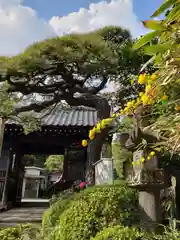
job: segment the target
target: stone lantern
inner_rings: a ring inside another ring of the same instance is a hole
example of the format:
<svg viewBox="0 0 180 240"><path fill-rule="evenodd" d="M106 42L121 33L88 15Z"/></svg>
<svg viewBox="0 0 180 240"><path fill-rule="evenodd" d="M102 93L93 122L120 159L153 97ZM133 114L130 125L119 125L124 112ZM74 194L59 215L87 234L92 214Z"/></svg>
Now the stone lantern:
<svg viewBox="0 0 180 240"><path fill-rule="evenodd" d="M164 170L158 168L158 159L156 155L152 156L150 160L148 160L148 155L153 150L147 147L142 150L138 150L138 147L144 140L147 146L151 145L154 142L158 140L153 136L146 134L142 133L142 131L138 128L133 130L129 136L128 140L123 143L126 149L133 152L133 161L132 166L126 167L125 172L125 177L127 182L129 186L138 190L139 192L139 201L141 222L141 226L146 230L151 231L155 231L157 227L161 222L160 201L160 191L166 187ZM139 161L143 158L143 162Z"/></svg>

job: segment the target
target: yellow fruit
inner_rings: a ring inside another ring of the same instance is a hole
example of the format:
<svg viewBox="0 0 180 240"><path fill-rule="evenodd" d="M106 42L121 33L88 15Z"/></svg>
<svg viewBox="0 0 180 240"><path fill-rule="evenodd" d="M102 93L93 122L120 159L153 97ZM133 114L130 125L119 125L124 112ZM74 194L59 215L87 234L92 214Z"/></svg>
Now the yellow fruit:
<svg viewBox="0 0 180 240"><path fill-rule="evenodd" d="M101 125L101 129L105 129L106 127L106 126L102 120Z"/></svg>
<svg viewBox="0 0 180 240"><path fill-rule="evenodd" d="M146 105L147 104L149 99L147 95L143 95L141 98L141 99L143 103L143 105Z"/></svg>
<svg viewBox="0 0 180 240"><path fill-rule="evenodd" d="M144 162L145 160L145 158L143 156L140 160L142 161L140 162Z"/></svg>
<svg viewBox="0 0 180 240"><path fill-rule="evenodd" d="M147 83L150 84L152 84L154 82L150 79L148 79Z"/></svg>
<svg viewBox="0 0 180 240"><path fill-rule="evenodd" d="M147 93L151 90L152 86L149 84L148 84L145 89L146 93Z"/></svg>
<svg viewBox="0 0 180 240"><path fill-rule="evenodd" d="M111 118L106 118L108 119L103 119L102 122L102 124L106 126L110 125L113 119Z"/></svg>
<svg viewBox="0 0 180 240"><path fill-rule="evenodd" d="M153 101L152 100L148 100L147 104L150 105L152 105Z"/></svg>
<svg viewBox="0 0 180 240"><path fill-rule="evenodd" d="M151 153L150 151L150 156L154 156L155 154L155 152L153 150Z"/></svg>
<svg viewBox="0 0 180 240"><path fill-rule="evenodd" d="M137 98L137 105L140 104L141 104L141 99L139 98Z"/></svg>
<svg viewBox="0 0 180 240"><path fill-rule="evenodd" d="M85 147L89 144L88 143L87 140L82 140L82 146Z"/></svg>
<svg viewBox="0 0 180 240"><path fill-rule="evenodd" d="M93 129L89 131L89 139L92 140L95 138L95 129Z"/></svg>
<svg viewBox="0 0 180 240"><path fill-rule="evenodd" d="M165 101L169 98L168 97L167 95L163 95L161 99L164 101Z"/></svg>
<svg viewBox="0 0 180 240"><path fill-rule="evenodd" d="M125 112L128 112L129 110L128 106L127 108L126 106L124 109Z"/></svg>
<svg viewBox="0 0 180 240"><path fill-rule="evenodd" d="M147 159L150 160L151 160L151 156L148 156Z"/></svg>
<svg viewBox="0 0 180 240"><path fill-rule="evenodd" d="M124 110L122 110L121 109L120 114L124 114Z"/></svg>
<svg viewBox="0 0 180 240"><path fill-rule="evenodd" d="M143 84L145 83L146 78L146 74L140 74L138 79L138 83L142 85Z"/></svg>
<svg viewBox="0 0 180 240"><path fill-rule="evenodd" d="M128 108L130 108L134 105L133 104L132 102L128 102L127 105Z"/></svg>
<svg viewBox="0 0 180 240"><path fill-rule="evenodd" d="M157 78L157 75L156 74L152 74L151 77L151 78L154 82Z"/></svg>
<svg viewBox="0 0 180 240"><path fill-rule="evenodd" d="M139 94L140 97L144 95L143 91L142 93L141 91Z"/></svg>
<svg viewBox="0 0 180 240"><path fill-rule="evenodd" d="M101 125L102 124L98 123L95 129L95 132L100 133L101 131Z"/></svg>

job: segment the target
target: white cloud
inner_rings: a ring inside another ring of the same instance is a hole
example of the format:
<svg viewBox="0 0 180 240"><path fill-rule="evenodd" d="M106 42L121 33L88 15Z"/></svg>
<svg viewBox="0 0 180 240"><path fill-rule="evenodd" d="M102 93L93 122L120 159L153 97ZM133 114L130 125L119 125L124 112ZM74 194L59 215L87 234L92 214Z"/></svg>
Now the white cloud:
<svg viewBox="0 0 180 240"><path fill-rule="evenodd" d="M142 25L137 19L136 15L133 11L133 7L132 0L113 0L109 2L104 1L94 4L95 3L90 4L88 9L82 8L77 12L71 13L69 15L62 17L53 17L50 21L51 26L53 27L58 35L61 35L68 32L85 32L90 31L109 25L118 25L122 27L130 30L132 35L136 37L144 33L146 31Z"/></svg>
<svg viewBox="0 0 180 240"><path fill-rule="evenodd" d="M50 18L49 22L39 18L35 10L29 7L22 5L23 0L0 0L0 31L1 35L0 42L0 55L13 55L18 53L31 44L36 41L40 41L49 37L60 35L71 32L85 32L97 29L98 28L109 25L117 25L121 26L130 30L133 36L138 36L144 33L144 29L138 21L133 11L132 0L113 0L108 3L107 1L103 1L95 4L90 4L88 9L81 8L78 12L70 13L69 15L62 17L53 16L51 20Z"/></svg>
<svg viewBox="0 0 180 240"><path fill-rule="evenodd" d="M24 6L20 4L21 0L0 0L0 55L13 55L18 53L28 46L28 45L33 43L33 42L42 40L49 37L55 36L55 33L52 27L45 21L39 18L35 10Z"/></svg>

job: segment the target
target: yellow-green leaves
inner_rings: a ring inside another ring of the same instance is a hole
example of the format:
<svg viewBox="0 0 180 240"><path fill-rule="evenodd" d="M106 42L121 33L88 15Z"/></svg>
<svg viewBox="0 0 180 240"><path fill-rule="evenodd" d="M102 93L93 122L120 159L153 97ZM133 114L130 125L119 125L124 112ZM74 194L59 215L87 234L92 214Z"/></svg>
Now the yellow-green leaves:
<svg viewBox="0 0 180 240"><path fill-rule="evenodd" d="M47 170L51 172L56 171L62 171L63 167L64 157L63 155L50 155L46 160L44 164Z"/></svg>
<svg viewBox="0 0 180 240"><path fill-rule="evenodd" d="M168 43L163 43L165 44L161 44L151 45L144 48L146 54L154 56L153 55L159 54L157 53L162 53L166 51L171 48L171 45Z"/></svg>
<svg viewBox="0 0 180 240"><path fill-rule="evenodd" d="M156 30L145 35L138 40L134 46L134 49L136 49L140 48L148 43L152 40L159 36L160 36L161 33L165 28L162 21L151 20L147 20L142 22L145 27L151 30Z"/></svg>
<svg viewBox="0 0 180 240"><path fill-rule="evenodd" d="M164 29L162 21L151 20L147 20L142 22L145 27L152 30L162 31Z"/></svg>
<svg viewBox="0 0 180 240"><path fill-rule="evenodd" d="M155 12L151 17L153 18L158 16L162 14L163 13L172 6L174 5L172 4L178 3L178 0L166 0Z"/></svg>
<svg viewBox="0 0 180 240"><path fill-rule="evenodd" d="M177 3L177 6L173 7L173 8L169 14L167 18L167 23L169 24L176 20L180 21L180 0L178 5Z"/></svg>
<svg viewBox="0 0 180 240"><path fill-rule="evenodd" d="M138 49L142 47L143 46L148 43L156 37L160 35L160 31L155 31L151 32L147 34L142 37L135 43L134 48L134 49Z"/></svg>

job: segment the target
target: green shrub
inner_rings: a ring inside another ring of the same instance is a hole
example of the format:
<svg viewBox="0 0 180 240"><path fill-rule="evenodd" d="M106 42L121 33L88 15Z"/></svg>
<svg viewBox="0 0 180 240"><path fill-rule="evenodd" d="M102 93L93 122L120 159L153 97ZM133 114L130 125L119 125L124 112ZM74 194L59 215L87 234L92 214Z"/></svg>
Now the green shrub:
<svg viewBox="0 0 180 240"><path fill-rule="evenodd" d="M57 224L59 222L59 218L61 214L68 206L73 198L73 196L70 197L66 199L60 199L50 206L50 208L46 211L45 212L42 219L42 225L43 233L45 234L52 230Z"/></svg>
<svg viewBox="0 0 180 240"><path fill-rule="evenodd" d="M22 240L25 233L26 234L30 236L34 236L33 239L35 240L35 235L36 237L39 230L35 227L30 224L25 224L23 225L18 225L14 227L5 228L0 230L0 239L3 240ZM39 236L37 239L40 240ZM32 238L33 237L29 238L32 239Z"/></svg>
<svg viewBox="0 0 180 240"><path fill-rule="evenodd" d="M45 234L53 230L54 228L59 222L60 215L61 215L63 211L65 211L68 207L70 203L71 205L72 200L78 199L82 197L84 195L84 191L83 191L79 193L74 193L65 191L62 195L62 193L58 196L54 197L54 198L51 202L52 204L48 210L46 211L45 212L42 219L42 229L44 234ZM91 187L86 190L86 195L87 193L87 192L91 191Z"/></svg>
<svg viewBox="0 0 180 240"><path fill-rule="evenodd" d="M93 238L90 239L93 240L142 240L140 239L145 240L149 238L146 238L146 234L143 232L142 232L135 228L129 227L125 227L118 225L113 227L104 229L104 230L99 233Z"/></svg>
<svg viewBox="0 0 180 240"><path fill-rule="evenodd" d="M87 240L94 236L105 227L116 225L120 223L124 225L131 225L137 221L137 216L135 210L138 210L138 205L136 192L124 185L120 186L112 186L96 187L90 188L86 190L79 195L80 197L75 199L61 215L59 225L56 226L54 235L56 240Z"/></svg>
<svg viewBox="0 0 180 240"><path fill-rule="evenodd" d="M179 229L175 228L176 229L169 227L164 227L164 234L160 235L155 235L153 239L154 240L176 240L180 239L180 233Z"/></svg>
<svg viewBox="0 0 180 240"><path fill-rule="evenodd" d="M130 227L126 227L118 225L110 228L107 228L100 232L93 238L90 239L93 240L176 240L180 239L180 232L179 232L176 230L166 230L163 235L157 234L152 234L141 231L139 229Z"/></svg>

